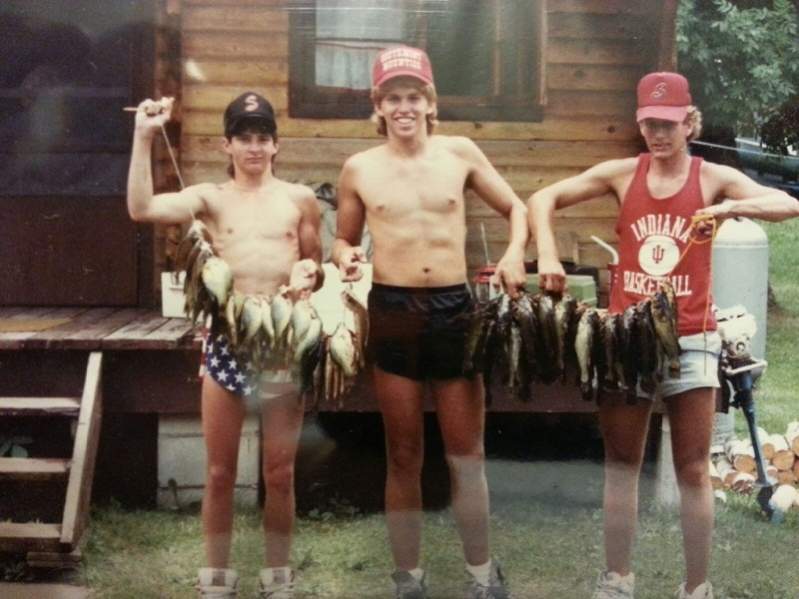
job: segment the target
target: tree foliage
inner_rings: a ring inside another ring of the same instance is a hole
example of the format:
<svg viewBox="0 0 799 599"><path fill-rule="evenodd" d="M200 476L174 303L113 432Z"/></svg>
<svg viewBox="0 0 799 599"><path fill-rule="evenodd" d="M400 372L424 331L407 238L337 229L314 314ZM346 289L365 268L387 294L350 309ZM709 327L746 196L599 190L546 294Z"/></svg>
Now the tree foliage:
<svg viewBox="0 0 799 599"><path fill-rule="evenodd" d="M770 146L780 148L799 140L799 122L794 121L799 115L796 106L799 101L799 17L793 1L784 0L756 3L734 3L728 0L679 0L677 23L678 69L691 80L694 101L702 109L706 122L717 127L730 127L742 134L764 134Z"/></svg>

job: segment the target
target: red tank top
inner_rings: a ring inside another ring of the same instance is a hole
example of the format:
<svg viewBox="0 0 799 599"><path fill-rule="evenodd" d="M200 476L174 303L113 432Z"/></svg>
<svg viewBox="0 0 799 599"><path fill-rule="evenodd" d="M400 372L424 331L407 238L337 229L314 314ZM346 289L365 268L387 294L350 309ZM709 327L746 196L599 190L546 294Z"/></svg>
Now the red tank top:
<svg viewBox="0 0 799 599"><path fill-rule="evenodd" d="M640 154L635 174L622 204L616 227L619 243L619 261L616 280L611 290L610 311L616 313L655 292L657 281L668 275L676 293L678 308L678 333L683 336L702 332L707 312L706 331L716 330L716 323L711 311L712 297L708 292L711 284L710 268L712 256L712 243L693 244L681 262L680 257L688 246L692 216L699 209L704 207L699 176L702 157L692 157L688 178L683 187L674 195L660 199L653 198L648 190L647 177L651 158L651 154Z"/></svg>

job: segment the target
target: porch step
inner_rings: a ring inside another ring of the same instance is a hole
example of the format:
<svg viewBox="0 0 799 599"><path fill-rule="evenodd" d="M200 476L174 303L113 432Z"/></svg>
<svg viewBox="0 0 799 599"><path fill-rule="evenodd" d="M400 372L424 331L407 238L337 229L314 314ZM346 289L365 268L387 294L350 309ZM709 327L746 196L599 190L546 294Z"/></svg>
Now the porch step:
<svg viewBox="0 0 799 599"><path fill-rule="evenodd" d="M60 584L24 583L0 583L0 597L14 599L87 599L91 596L88 588L70 585Z"/></svg>
<svg viewBox="0 0 799 599"><path fill-rule="evenodd" d="M47 480L64 478L69 471L71 460L66 459L46 458L0 458L0 480L8 479L19 480Z"/></svg>
<svg viewBox="0 0 799 599"><path fill-rule="evenodd" d="M57 550L60 544L61 530L61 524L43 523L26 523L0 522L0 551L12 552L45 551Z"/></svg>
<svg viewBox="0 0 799 599"><path fill-rule="evenodd" d="M0 522L0 552L25 553L29 564L67 567L75 565L80 556L79 548L89 517L89 508L101 422L102 406L101 388L102 352L90 352L88 359L82 394L78 397L0 397L0 417L25 417L66 416L74 418L71 459L53 459L44 457L22 458L8 458L0 460L0 478L45 479L49 487L63 486L61 481L53 480L63 476L66 480L62 516L59 523L42 523L35 520L54 520L58 516L52 517L53 505L41 506L36 504L36 497L30 496L31 507L18 518L29 522ZM22 491L40 486L23 484ZM52 498L61 496L61 490L53 492Z"/></svg>
<svg viewBox="0 0 799 599"><path fill-rule="evenodd" d="M0 416L43 416L50 415L77 416L80 409L80 398L74 397L0 397Z"/></svg>

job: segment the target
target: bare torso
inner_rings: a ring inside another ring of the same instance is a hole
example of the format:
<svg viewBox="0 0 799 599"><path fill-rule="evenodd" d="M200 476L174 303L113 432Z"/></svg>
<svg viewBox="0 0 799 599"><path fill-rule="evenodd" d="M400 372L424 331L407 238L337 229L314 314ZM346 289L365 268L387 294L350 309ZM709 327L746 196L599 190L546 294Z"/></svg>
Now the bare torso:
<svg viewBox="0 0 799 599"><path fill-rule="evenodd" d="M364 206L366 219L373 241L373 277L376 282L398 286L421 287L444 286L463 283L466 279L465 240L466 236L464 192L469 174L469 164L454 151L452 138L432 135L420 156L400 157L385 145L370 149L356 156L352 163L354 187Z"/></svg>
<svg viewBox="0 0 799 599"><path fill-rule="evenodd" d="M298 203L308 192L307 188L272 178L266 184L254 191L239 189L232 180L220 185L205 183L200 191L206 209L199 217L207 226L213 238L214 249L228 264L233 272L235 289L241 293L257 295L273 295L282 284L288 284L290 272L295 262L301 258L298 231L302 213Z"/></svg>

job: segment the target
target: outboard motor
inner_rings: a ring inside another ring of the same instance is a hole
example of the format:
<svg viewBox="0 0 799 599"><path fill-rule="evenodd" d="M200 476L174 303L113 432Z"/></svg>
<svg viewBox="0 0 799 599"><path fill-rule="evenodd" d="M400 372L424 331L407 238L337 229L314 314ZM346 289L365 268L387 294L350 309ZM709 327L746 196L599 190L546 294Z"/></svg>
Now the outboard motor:
<svg viewBox="0 0 799 599"><path fill-rule="evenodd" d="M774 510L769 504L776 481L768 477L762 452L762 447L758 435L753 390L754 380L762 374L767 366L767 361L752 356L752 339L757 331L756 319L741 304L730 308L716 310L716 316L719 332L722 338L722 349L720 359L720 381L722 388L722 408L726 413L730 406L741 409L746 419L755 456L757 475L755 485L758 489L757 500L763 512L773 521L780 519L781 515Z"/></svg>

